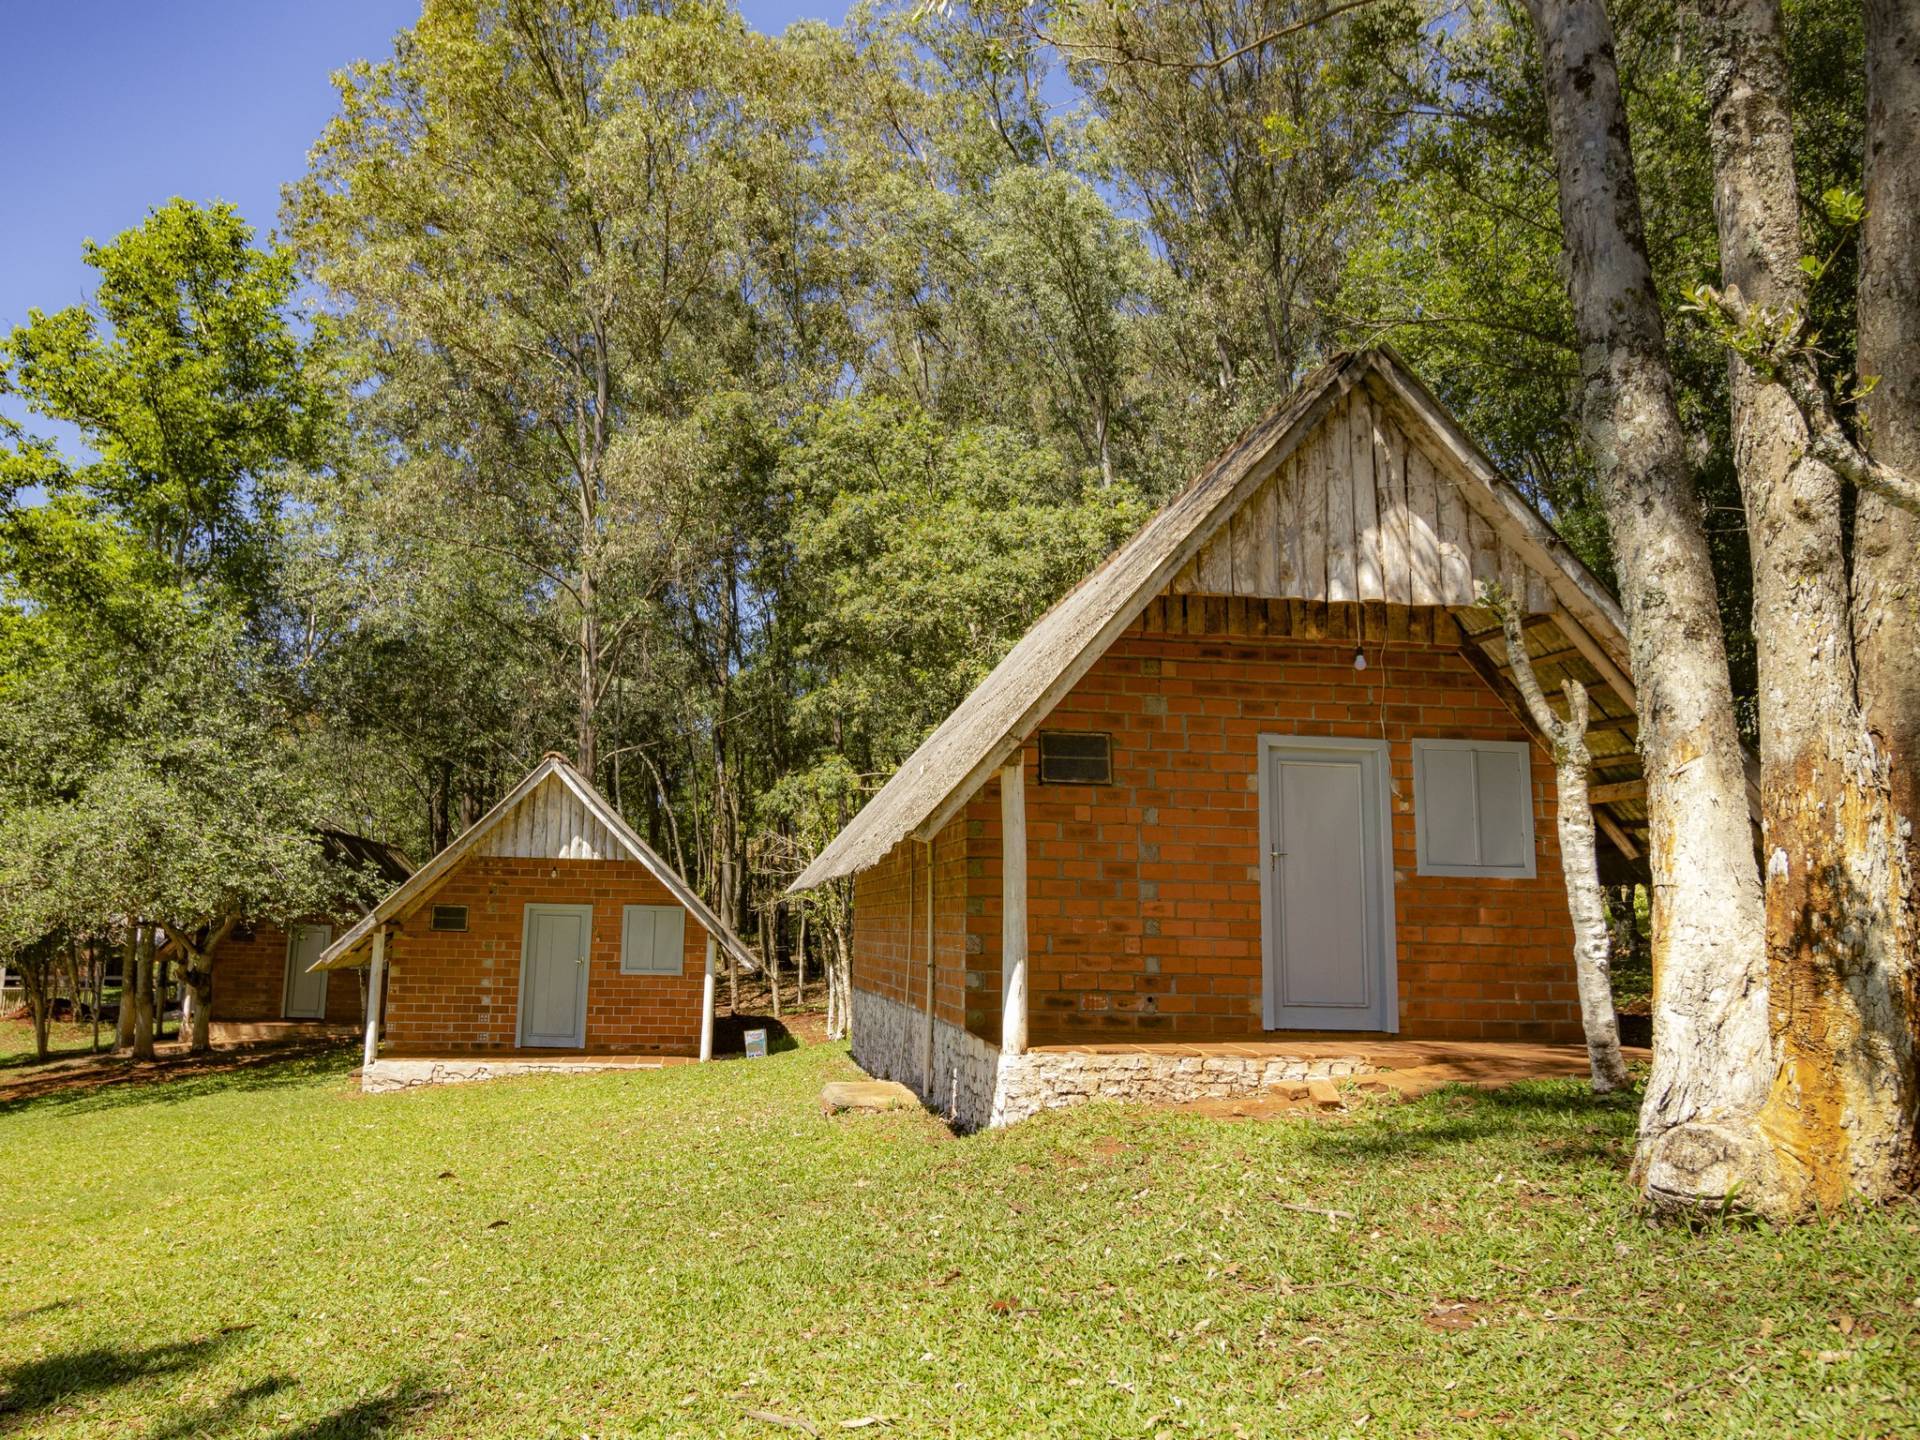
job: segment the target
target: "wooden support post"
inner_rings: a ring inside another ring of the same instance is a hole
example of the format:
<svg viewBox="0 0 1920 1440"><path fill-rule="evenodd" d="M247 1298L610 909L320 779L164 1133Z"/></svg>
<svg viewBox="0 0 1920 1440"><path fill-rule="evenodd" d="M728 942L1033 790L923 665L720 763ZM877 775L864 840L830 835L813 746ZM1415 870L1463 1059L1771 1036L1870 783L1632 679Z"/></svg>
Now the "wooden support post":
<svg viewBox="0 0 1920 1440"><path fill-rule="evenodd" d="M716 993L717 941L710 934L707 938L703 982L703 994L699 1052L699 1059L703 1062L711 1060L712 1054Z"/></svg>
<svg viewBox="0 0 1920 1440"><path fill-rule="evenodd" d="M936 961L935 954L935 893L934 868L935 842L931 839L923 843L927 869L925 892L925 1023L923 1043L923 1097L931 1101L934 1083Z"/></svg>
<svg viewBox="0 0 1920 1440"><path fill-rule="evenodd" d="M1003 983L1002 1055L1020 1055L1026 1050L1028 1025L1028 959L1027 854L1023 756L1017 751L1013 761L1001 770L1003 925L1001 962Z"/></svg>
<svg viewBox="0 0 1920 1440"><path fill-rule="evenodd" d="M387 926L383 924L375 928L368 981L366 1027L363 1051L363 1068L371 1067L377 1060L383 1003L386 965Z"/></svg>

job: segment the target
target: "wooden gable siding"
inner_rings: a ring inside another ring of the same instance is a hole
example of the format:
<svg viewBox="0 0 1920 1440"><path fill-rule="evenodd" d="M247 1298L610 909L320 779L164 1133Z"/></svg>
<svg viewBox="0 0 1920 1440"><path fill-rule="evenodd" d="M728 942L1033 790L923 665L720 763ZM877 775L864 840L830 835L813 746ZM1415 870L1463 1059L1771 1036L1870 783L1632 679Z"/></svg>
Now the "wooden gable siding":
<svg viewBox="0 0 1920 1440"><path fill-rule="evenodd" d="M551 777L522 799L483 840L477 851L482 854L504 858L590 860L627 860L626 847L598 820L566 785Z"/></svg>
<svg viewBox="0 0 1920 1440"><path fill-rule="evenodd" d="M1456 474L1449 459L1410 438L1412 427L1389 397L1370 384L1359 384L1333 405L1294 451L1172 579L1168 592L1344 604L1376 602L1399 606L1473 606L1483 583L1498 582L1533 614L1554 609L1552 589L1475 505L1492 504L1483 486Z"/></svg>

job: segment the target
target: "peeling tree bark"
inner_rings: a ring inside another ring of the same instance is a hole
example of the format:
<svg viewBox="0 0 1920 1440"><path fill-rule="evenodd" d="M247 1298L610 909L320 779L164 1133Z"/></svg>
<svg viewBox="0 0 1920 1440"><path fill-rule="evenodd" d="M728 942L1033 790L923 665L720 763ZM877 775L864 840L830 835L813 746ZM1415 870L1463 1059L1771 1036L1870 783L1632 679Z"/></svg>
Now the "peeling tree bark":
<svg viewBox="0 0 1920 1440"><path fill-rule="evenodd" d="M1857 339L1859 375L1878 378L1864 405L1867 450L1875 459L1910 476L1920 475L1920 11L1908 0L1867 0L1867 121L1864 179L1866 215L1860 236ZM1869 732L1887 757L1893 804L1906 830L1909 942L1920 933L1920 760L1920 518L1877 496L1862 495L1856 513L1853 563L1852 626L1861 706Z"/></svg>
<svg viewBox="0 0 1920 1440"><path fill-rule="evenodd" d="M1712 571L1674 396L1664 328L1648 261L1610 21L1602 0L1527 0L1539 42L1556 163L1568 283L1582 349L1584 434L1599 476L1627 613L1649 806L1653 889L1654 1061L1643 1104L1634 1175L1655 1208L1717 1207L1766 1153L1751 1137L1721 1122L1754 1114L1765 1095L1767 1030L1761 889L1751 843L1743 766Z"/></svg>
<svg viewBox="0 0 1920 1440"><path fill-rule="evenodd" d="M1517 604L1504 593L1487 595L1501 622L1514 680L1538 728L1549 741L1556 768L1558 833L1561 865L1574 932L1575 970L1594 1093L1604 1094L1627 1085L1629 1078L1621 1050L1610 976L1611 948L1608 907L1600 879L1589 783L1592 759L1585 740L1590 710L1586 687L1570 676L1562 682L1569 714L1563 720L1547 702L1529 656Z"/></svg>
<svg viewBox="0 0 1920 1440"><path fill-rule="evenodd" d="M1821 422L1778 372L1758 369L1736 350L1730 357L1734 447L1753 555L1764 827L1766 929L1773 1061L1770 1094L1750 1123L1769 1155L1740 1198L1742 1205L1779 1220L1834 1208L1853 1194L1878 1199L1902 1189L1914 1162L1910 953L1904 847L1897 834L1886 754L1871 740L1855 689L1852 606L1842 524L1842 479L1809 427ZM1701 0L1723 285L1747 302L1784 314L1805 314L1807 303L1780 0Z"/></svg>

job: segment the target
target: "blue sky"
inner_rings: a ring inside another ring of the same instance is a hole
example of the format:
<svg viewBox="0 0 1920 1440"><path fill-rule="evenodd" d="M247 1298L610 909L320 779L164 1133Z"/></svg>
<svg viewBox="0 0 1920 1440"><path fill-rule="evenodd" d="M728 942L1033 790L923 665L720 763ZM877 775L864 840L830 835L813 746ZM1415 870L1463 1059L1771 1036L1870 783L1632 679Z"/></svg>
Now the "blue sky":
<svg viewBox="0 0 1920 1440"><path fill-rule="evenodd" d="M6 0L0 6L7 60L0 68L0 332L24 321L31 306L51 311L86 299L91 273L79 257L83 239L107 240L139 222L150 207L178 194L197 201L230 200L262 233L276 223L280 186L301 174L307 149L334 111L330 72L351 61L388 54L391 37L418 16L418 0L96 0L92 5ZM808 16L839 19L846 0L752 0L739 6L751 25L771 32Z"/></svg>

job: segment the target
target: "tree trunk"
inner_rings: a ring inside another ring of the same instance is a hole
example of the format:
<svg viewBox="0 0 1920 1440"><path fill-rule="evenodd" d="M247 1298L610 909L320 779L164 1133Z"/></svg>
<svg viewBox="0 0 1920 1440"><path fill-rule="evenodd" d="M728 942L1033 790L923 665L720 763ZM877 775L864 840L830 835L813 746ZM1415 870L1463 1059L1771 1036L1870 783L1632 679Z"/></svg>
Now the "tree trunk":
<svg viewBox="0 0 1920 1440"><path fill-rule="evenodd" d="M827 1039L834 1040L845 1038L850 1032L850 959L844 934L840 926L831 927L830 944L826 962L827 1007L826 1024Z"/></svg>
<svg viewBox="0 0 1920 1440"><path fill-rule="evenodd" d="M36 1059L43 1062L50 1056L50 1027L53 1003L54 969L52 958L46 947L48 942L39 942L19 957L18 971L32 1021Z"/></svg>
<svg viewBox="0 0 1920 1440"><path fill-rule="evenodd" d="M239 923L237 916L229 916L210 927L202 944L196 946L185 935L179 936L179 947L183 956L182 975L191 999L191 1023L188 1029L188 1053L199 1054L210 1052L210 1018L215 989L215 961L218 951Z"/></svg>
<svg viewBox="0 0 1920 1440"><path fill-rule="evenodd" d="M805 1002L807 929L808 925L808 909L803 905L799 911L795 952L796 975L795 998L795 1011L804 1010Z"/></svg>
<svg viewBox="0 0 1920 1440"><path fill-rule="evenodd" d="M140 937L135 969L133 1033L131 1039L133 1059L150 1061L155 1058L154 1041L155 1001L155 935L153 926L141 926L139 932Z"/></svg>
<svg viewBox="0 0 1920 1440"><path fill-rule="evenodd" d="M90 1050L97 1054L100 1048L100 1024L104 983L105 959L105 943L103 937L96 937L88 943L89 977L91 989L90 1009L92 1029Z"/></svg>
<svg viewBox="0 0 1920 1440"><path fill-rule="evenodd" d="M1744 1184L1766 1155L1748 1130L1724 1122L1754 1114L1766 1093L1767 1026L1761 888L1753 856L1743 765L1712 570L1674 394L1664 327L1648 262L1611 25L1602 0L1528 0L1540 44L1545 94L1553 138L1569 290L1582 349L1584 434L1596 467L1618 565L1639 705L1639 734L1648 788L1653 892L1654 1062L1643 1102L1634 1175L1655 1208L1715 1207Z"/></svg>
<svg viewBox="0 0 1920 1440"><path fill-rule="evenodd" d="M780 1020L780 933L776 919L781 910L774 904L770 904L760 919L760 964L766 965L766 993L774 1011L774 1020Z"/></svg>
<svg viewBox="0 0 1920 1440"><path fill-rule="evenodd" d="M139 926L130 922L123 946L122 961L122 978L117 1012L115 1049L129 1049L134 1043L134 1020Z"/></svg>
<svg viewBox="0 0 1920 1440"><path fill-rule="evenodd" d="M1610 977L1609 913L1599 874L1594 821L1589 795L1591 756L1585 741L1590 711L1587 693L1582 683L1570 677L1562 681L1569 714L1563 719L1548 705L1532 665L1516 603L1504 594L1490 597L1501 622L1514 679L1536 724L1549 741L1556 768L1557 820L1561 864L1575 939L1575 970L1594 1093L1606 1094L1630 1083L1621 1051Z"/></svg>
<svg viewBox="0 0 1920 1440"><path fill-rule="evenodd" d="M1920 143L1920 11L1908 0L1866 0L1867 110L1864 174L1866 213L1860 236L1857 343L1859 375L1878 379L1863 406L1868 452L1878 461L1920 474ZM1908 944L1920 937L1920 542L1920 518L1876 495L1861 494L1854 527L1852 622L1860 700L1867 727L1888 760L1893 805L1907 828ZM1909 1089L1920 1089L1910 1072Z"/></svg>
<svg viewBox="0 0 1920 1440"><path fill-rule="evenodd" d="M207 1053L210 1049L209 1024L213 989L212 958L210 954L203 954L186 947L183 942L183 949L189 958L183 963L182 974L186 992L184 1028L188 1040L187 1049L190 1054Z"/></svg>
<svg viewBox="0 0 1920 1440"><path fill-rule="evenodd" d="M66 981L72 1005L72 1022L78 1024L84 996L80 978L77 940L69 934L61 948L61 954Z"/></svg>
<svg viewBox="0 0 1920 1440"><path fill-rule="evenodd" d="M1856 695L1852 645L1854 619L1842 529L1842 482L1835 470L1812 454L1809 425L1791 392L1736 351L1730 356L1734 448L1753 556L1764 828L1766 930L1773 1047L1772 1092L1750 1122L1773 1162L1743 1192L1741 1204L1778 1220L1836 1207L1852 1193L1877 1200L1900 1190L1915 1167L1911 956L1905 866L1885 754L1871 739ZM1748 304L1804 315L1807 301L1780 0L1703 0L1716 214L1724 286Z"/></svg>
<svg viewBox="0 0 1920 1440"><path fill-rule="evenodd" d="M600 664L599 647L599 618L594 574L590 568L583 565L578 581L581 610L578 639L579 665L576 753L576 766L590 783L597 784L598 723L597 718ZM591 515L589 509L585 513L586 545L594 544Z"/></svg>

